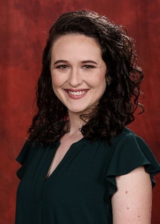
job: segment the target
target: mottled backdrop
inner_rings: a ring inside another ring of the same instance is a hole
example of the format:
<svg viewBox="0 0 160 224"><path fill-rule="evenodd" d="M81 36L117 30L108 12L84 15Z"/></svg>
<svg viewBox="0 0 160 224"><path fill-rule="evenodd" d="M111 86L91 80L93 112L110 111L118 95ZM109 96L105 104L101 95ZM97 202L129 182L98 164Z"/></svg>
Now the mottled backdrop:
<svg viewBox="0 0 160 224"><path fill-rule="evenodd" d="M14 0L1 0L0 3L0 156L1 160L0 165L0 224L13 224L15 216L15 207L16 189L19 181L16 176L15 173L19 166L14 160L20 150L27 136L26 132L31 122L32 116L35 110L35 91L36 81L39 75L41 68L41 53L46 41L48 29L57 16L66 11L85 9L93 10L105 15L118 24L122 24L127 27L129 33L136 41L139 58L139 62L143 68L145 75L145 79L141 90L146 94L142 100L146 106L146 110L145 114L138 116L135 122L131 127L136 133L141 135L151 147L159 162L160 160L160 97L159 93L160 85L160 76L159 72L160 68L160 0L98 0L45 0L32 0L28 1ZM153 209L152 224L160 224L160 219L159 215L160 207L160 175L156 177L157 186L153 191Z"/></svg>

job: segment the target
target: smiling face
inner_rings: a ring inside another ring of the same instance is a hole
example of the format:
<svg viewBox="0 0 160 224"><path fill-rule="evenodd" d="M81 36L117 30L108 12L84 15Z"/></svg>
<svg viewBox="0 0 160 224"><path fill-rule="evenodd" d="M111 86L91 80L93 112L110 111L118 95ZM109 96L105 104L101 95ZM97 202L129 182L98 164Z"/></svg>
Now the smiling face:
<svg viewBox="0 0 160 224"><path fill-rule="evenodd" d="M76 113L81 114L88 111L96 105L103 94L106 88L106 65L101 56L102 52L100 47L94 38L79 34L68 34L60 37L54 42L51 53L51 64L50 66L52 82L53 90L56 95L61 102L68 108L69 113Z"/></svg>

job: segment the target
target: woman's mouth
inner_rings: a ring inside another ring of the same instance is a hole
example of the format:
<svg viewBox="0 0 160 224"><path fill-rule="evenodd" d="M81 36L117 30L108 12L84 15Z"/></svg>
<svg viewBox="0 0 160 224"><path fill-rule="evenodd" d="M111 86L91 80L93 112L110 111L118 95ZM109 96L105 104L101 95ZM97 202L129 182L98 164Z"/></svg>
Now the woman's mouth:
<svg viewBox="0 0 160 224"><path fill-rule="evenodd" d="M70 90L66 89L65 91L67 92L69 97L73 99L79 99L85 96L88 91L88 89L82 90Z"/></svg>

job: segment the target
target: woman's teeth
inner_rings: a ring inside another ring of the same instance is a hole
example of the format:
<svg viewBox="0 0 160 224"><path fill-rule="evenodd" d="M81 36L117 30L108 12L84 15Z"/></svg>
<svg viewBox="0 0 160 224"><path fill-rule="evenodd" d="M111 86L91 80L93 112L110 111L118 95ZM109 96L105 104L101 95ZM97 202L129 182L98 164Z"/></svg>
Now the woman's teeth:
<svg viewBox="0 0 160 224"><path fill-rule="evenodd" d="M87 91L80 91L74 92L76 91L71 92L73 91L68 91L69 94L74 95L81 95L85 93Z"/></svg>

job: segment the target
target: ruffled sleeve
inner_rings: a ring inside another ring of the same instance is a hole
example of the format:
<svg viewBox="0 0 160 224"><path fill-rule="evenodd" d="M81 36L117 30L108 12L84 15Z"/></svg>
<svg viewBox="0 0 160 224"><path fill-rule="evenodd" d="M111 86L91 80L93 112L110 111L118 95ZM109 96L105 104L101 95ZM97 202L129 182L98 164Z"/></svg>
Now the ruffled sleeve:
<svg viewBox="0 0 160 224"><path fill-rule="evenodd" d="M17 158L15 159L22 165L20 169L18 169L17 174L18 178L21 179L22 179L22 177L25 171L27 166L28 160L30 154L31 148L31 143L28 141L26 141L24 145Z"/></svg>
<svg viewBox="0 0 160 224"><path fill-rule="evenodd" d="M117 191L117 189L115 177L117 176L124 175L141 166L144 166L147 173L149 172L152 183L152 187L156 186L155 185L155 182L153 178L154 175L160 172L160 165L157 161L149 148L142 138L140 138L130 131L125 131L122 135L115 139L114 144L114 148L107 171L106 176L106 182L108 198Z"/></svg>

